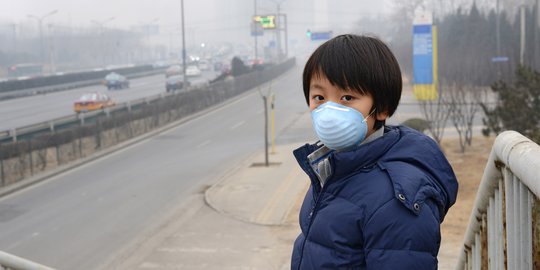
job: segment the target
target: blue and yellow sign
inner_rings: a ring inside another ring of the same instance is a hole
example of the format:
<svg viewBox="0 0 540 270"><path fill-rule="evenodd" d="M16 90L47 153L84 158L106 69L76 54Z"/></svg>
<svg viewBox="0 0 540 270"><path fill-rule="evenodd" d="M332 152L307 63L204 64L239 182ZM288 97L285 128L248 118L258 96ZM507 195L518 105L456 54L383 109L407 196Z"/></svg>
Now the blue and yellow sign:
<svg viewBox="0 0 540 270"><path fill-rule="evenodd" d="M437 87L438 83L437 68L437 28L431 24L422 23L413 25L413 66L414 84L413 88L415 96L417 100L434 100L438 98Z"/></svg>

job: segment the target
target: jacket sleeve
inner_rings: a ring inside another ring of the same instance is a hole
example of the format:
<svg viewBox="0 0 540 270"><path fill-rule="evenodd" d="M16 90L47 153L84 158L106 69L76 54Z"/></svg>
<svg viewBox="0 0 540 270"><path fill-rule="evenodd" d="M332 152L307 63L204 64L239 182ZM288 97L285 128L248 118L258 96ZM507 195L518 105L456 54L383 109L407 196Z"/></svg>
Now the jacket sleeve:
<svg viewBox="0 0 540 270"><path fill-rule="evenodd" d="M398 200L394 198L376 210L366 222L363 229L366 265L366 269L374 270L399 269L413 269L418 270L437 269L437 255L440 244L440 225L428 202L422 203L416 213L408 209Z"/></svg>

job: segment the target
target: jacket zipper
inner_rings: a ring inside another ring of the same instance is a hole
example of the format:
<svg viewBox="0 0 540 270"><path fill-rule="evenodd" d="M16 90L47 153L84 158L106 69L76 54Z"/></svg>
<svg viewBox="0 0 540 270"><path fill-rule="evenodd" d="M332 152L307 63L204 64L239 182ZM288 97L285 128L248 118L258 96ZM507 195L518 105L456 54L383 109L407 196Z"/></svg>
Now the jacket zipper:
<svg viewBox="0 0 540 270"><path fill-rule="evenodd" d="M314 191L316 188L320 190L319 191L315 199L315 203L312 207L309 214L308 213L309 223L307 230L306 231L305 238L302 244L301 255L297 270L301 269L301 267L304 256L305 247L313 221L315 217L315 211L318 207L319 202L326 187L333 174L333 169L331 173L325 182L325 184L319 189L320 188L314 186ZM315 175L316 181L312 181L312 186L314 182L318 183L317 182L319 181L317 177Z"/></svg>

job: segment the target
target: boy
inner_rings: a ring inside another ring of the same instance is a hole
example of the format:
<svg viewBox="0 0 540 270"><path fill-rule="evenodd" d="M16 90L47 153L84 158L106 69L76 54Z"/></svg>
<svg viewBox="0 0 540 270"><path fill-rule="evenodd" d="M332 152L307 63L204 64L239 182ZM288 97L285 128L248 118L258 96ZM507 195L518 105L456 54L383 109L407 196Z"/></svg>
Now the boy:
<svg viewBox="0 0 540 270"><path fill-rule="evenodd" d="M291 269L317 270L322 269L437 269L437 255L440 244L440 224L457 195L458 183L451 167L435 142L423 134L402 126L385 126L385 120L395 112L401 95L402 82L399 66L393 54L385 44L376 38L353 35L341 35L322 44L311 56L306 64L303 75L303 86L305 97L311 111L314 129L320 141L313 145L307 144L293 152L299 164L311 179L311 185L305 197L300 213L301 232L294 245Z"/></svg>

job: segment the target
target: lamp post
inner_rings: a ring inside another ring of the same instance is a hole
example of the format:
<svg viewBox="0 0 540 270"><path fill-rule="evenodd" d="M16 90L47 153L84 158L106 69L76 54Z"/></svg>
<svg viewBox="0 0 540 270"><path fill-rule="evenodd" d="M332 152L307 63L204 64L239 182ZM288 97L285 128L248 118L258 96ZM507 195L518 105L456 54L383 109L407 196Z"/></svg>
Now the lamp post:
<svg viewBox="0 0 540 270"><path fill-rule="evenodd" d="M277 0L271 0L272 2L276 4L277 11L276 18L277 19L276 24L276 34L277 52L279 61L281 61L282 55L283 57L281 46L281 31L284 30L286 31L286 28L280 28L282 27L281 20L281 4L286 0L275 1ZM287 38L287 34L285 31L286 38ZM286 43L286 49L288 48L287 44ZM287 43L287 40L285 42Z"/></svg>
<svg viewBox="0 0 540 270"><path fill-rule="evenodd" d="M106 59L105 55L105 51L103 37L103 31L105 24L110 22L114 20L115 18L116 17L111 17L107 19L101 21L93 20L90 21L98 26L99 26L99 33L101 46L101 51L102 65L105 66L106 64L105 58Z"/></svg>
<svg viewBox="0 0 540 270"><path fill-rule="evenodd" d="M185 89L187 88L186 69L186 54L185 43L185 39L184 12L184 0L181 0L181 18L182 38L182 59L183 67L182 65L183 75L183 88Z"/></svg>
<svg viewBox="0 0 540 270"><path fill-rule="evenodd" d="M40 48L40 61L42 61L43 62L45 58L44 56L44 52L43 33L43 22L46 18L55 14L59 11L58 10L54 10L40 16L30 14L29 13L28 18L36 19L38 23L39 30Z"/></svg>

